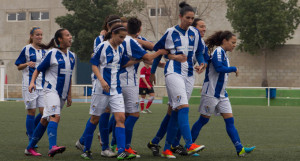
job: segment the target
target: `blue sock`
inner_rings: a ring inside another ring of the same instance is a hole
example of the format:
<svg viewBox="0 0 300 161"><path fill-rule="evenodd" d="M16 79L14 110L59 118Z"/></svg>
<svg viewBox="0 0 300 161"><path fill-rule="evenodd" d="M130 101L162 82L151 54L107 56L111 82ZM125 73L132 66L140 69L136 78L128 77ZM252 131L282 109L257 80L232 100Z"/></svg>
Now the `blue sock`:
<svg viewBox="0 0 300 161"><path fill-rule="evenodd" d="M125 138L126 140L125 135L125 128L119 127L115 127L116 139L117 143L118 153L119 154L125 151Z"/></svg>
<svg viewBox="0 0 300 161"><path fill-rule="evenodd" d="M178 111L178 124L181 132L186 144L185 147L188 148L190 147L193 142L192 143L191 129L190 131L189 120L188 114L189 112L189 108L183 108L179 110Z"/></svg>
<svg viewBox="0 0 300 161"><path fill-rule="evenodd" d="M126 149L130 148L132 136L133 130L133 128L135 124L138 119L138 117L132 116L128 116L125 122L125 134L126 138L125 147Z"/></svg>
<svg viewBox="0 0 300 161"><path fill-rule="evenodd" d="M85 130L86 131L85 129L82 135L79 140L80 143L83 144L84 144L84 140L86 132L85 134ZM87 122L86 125L87 127L87 125L90 121L91 117L90 117Z"/></svg>
<svg viewBox="0 0 300 161"><path fill-rule="evenodd" d="M116 128L116 121L117 120L113 119L112 124L112 137L111 144L112 146L117 144L116 141L115 126Z"/></svg>
<svg viewBox="0 0 300 161"><path fill-rule="evenodd" d="M174 111L172 111L172 114L171 114L169 122L167 128L167 133L164 149L164 151L168 149L170 150L171 146L171 145L173 142L177 134L178 128L178 112Z"/></svg>
<svg viewBox="0 0 300 161"><path fill-rule="evenodd" d="M226 124L226 129L229 136L236 149L237 152L240 152L241 151L243 147L240 140L238 133L234 125L234 118L232 117L230 118L224 119L224 120Z"/></svg>
<svg viewBox="0 0 300 161"><path fill-rule="evenodd" d="M40 122L35 129L33 133L32 139L30 141L28 147L27 145L27 149L34 148L34 147L42 137L47 128L47 126L43 126Z"/></svg>
<svg viewBox="0 0 300 161"><path fill-rule="evenodd" d="M56 140L57 142L57 131L58 123L54 122L55 121L50 121L47 128L47 131L49 143L49 151L52 147L53 146L57 145Z"/></svg>
<svg viewBox="0 0 300 161"><path fill-rule="evenodd" d="M162 138L163 138L167 131L168 124L170 119L170 115L166 114L166 115L163 120L158 131L156 135L152 140L151 143L156 144L158 144Z"/></svg>
<svg viewBox="0 0 300 161"><path fill-rule="evenodd" d="M89 151L90 151L91 145L92 145L93 135L95 130L97 126L97 123L96 125L92 124L89 120L89 122L87 122L85 130L84 134L85 132L84 145L85 145L84 152Z"/></svg>
<svg viewBox="0 0 300 161"><path fill-rule="evenodd" d="M191 131L192 136L192 140L194 143L197 138L200 132L200 131L204 125L208 123L209 119L210 118L206 118L202 116L199 117L199 118L194 124Z"/></svg>
<svg viewBox="0 0 300 161"><path fill-rule="evenodd" d="M27 133L29 140L30 141L34 131L35 127L34 122L34 117L36 116L28 115L27 114L26 121L26 127Z"/></svg>
<svg viewBox="0 0 300 161"><path fill-rule="evenodd" d="M181 134L180 129L178 129L177 134L172 144L172 147L175 147L179 145L180 144Z"/></svg>
<svg viewBox="0 0 300 161"><path fill-rule="evenodd" d="M110 118L109 123L109 133L111 133L113 131L115 123L115 119L113 114Z"/></svg>
<svg viewBox="0 0 300 161"><path fill-rule="evenodd" d="M109 128L108 130L109 126L109 121L110 113L104 113L100 116L99 123L99 129L101 137L101 140L103 144L102 145L102 151L103 151L109 148Z"/></svg>
<svg viewBox="0 0 300 161"><path fill-rule="evenodd" d="M35 124L35 128L39 123L41 119L42 115L40 112L36 117L35 115L34 126Z"/></svg>

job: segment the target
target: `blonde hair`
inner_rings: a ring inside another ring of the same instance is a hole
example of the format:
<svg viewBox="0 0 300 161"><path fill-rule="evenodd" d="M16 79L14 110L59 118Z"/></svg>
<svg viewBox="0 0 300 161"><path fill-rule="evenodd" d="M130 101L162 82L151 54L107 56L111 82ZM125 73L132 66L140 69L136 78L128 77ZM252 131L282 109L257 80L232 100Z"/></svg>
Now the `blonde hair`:
<svg viewBox="0 0 300 161"><path fill-rule="evenodd" d="M35 30L40 29L40 27L34 26L33 26L30 31L30 36L33 36ZM29 44L33 43L33 41L31 37L30 37L28 41L28 45Z"/></svg>

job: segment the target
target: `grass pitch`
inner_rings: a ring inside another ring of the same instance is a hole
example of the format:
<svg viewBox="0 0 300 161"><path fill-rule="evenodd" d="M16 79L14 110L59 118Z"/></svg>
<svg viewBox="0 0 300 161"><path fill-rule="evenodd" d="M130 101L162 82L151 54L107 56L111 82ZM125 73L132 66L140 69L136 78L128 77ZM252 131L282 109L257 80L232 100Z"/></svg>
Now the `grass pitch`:
<svg viewBox="0 0 300 161"><path fill-rule="evenodd" d="M250 146L254 145L258 148L254 152L244 158L238 158L236 154L235 149L226 133L225 124L222 117L212 116L208 124L204 126L196 142L206 146L206 150L200 152L200 157L186 157L178 156L176 161L182 161L187 159L193 161L217 161L233 161L237 160L250 161L267 161L300 160L300 107L276 107L254 106L234 106L233 111L235 118L235 124L240 136L243 145ZM0 144L0 161L44 161L48 160L67 161L84 160L80 158L80 153L74 146L75 142L82 135L86 122L89 117L89 104L81 103L74 103L71 107L62 109L61 121L58 128L58 145L63 145L68 148L63 154L59 154L52 158L47 157L48 147L48 138L46 133L38 144L39 148L38 151L44 155L41 157L24 156L24 150L28 143L25 126L26 113L23 102L0 102L1 117L0 118L0 137L1 135ZM142 114L134 129L132 147L138 151L142 158L135 159L144 161L157 160L167 160L159 157L154 157L146 145L155 135L165 114L167 109L166 105L160 104L151 105L152 114ZM118 160L115 158L104 158L100 156L100 147L95 134L92 147L94 160ZM198 119L199 115L197 111L198 105L192 105L190 109L190 126ZM163 148L164 140L163 139L160 144Z"/></svg>

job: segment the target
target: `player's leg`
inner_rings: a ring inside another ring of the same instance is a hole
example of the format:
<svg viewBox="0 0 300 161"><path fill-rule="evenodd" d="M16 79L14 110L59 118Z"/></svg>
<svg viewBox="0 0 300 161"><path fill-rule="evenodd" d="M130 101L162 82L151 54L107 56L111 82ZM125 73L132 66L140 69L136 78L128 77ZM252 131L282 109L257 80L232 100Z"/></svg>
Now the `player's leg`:
<svg viewBox="0 0 300 161"><path fill-rule="evenodd" d="M145 101L144 103L146 96L147 93L146 88L139 88L139 94L141 97L140 101L141 111L139 112L144 113L146 113L146 111L144 111L144 107Z"/></svg>
<svg viewBox="0 0 300 161"><path fill-rule="evenodd" d="M232 112L232 108L230 102L228 98L224 98L226 99L221 99L221 100L217 106L217 107L219 110L224 119L226 125L226 129L227 133L235 147L237 152L237 155L242 157L243 156L244 156L248 153L252 152L255 148L255 146L248 148L243 146L240 140L240 138L237 129L235 128L233 115Z"/></svg>
<svg viewBox="0 0 300 161"><path fill-rule="evenodd" d="M151 105L155 97L155 94L152 86L150 90L148 89L147 93L149 94L150 98L149 97L148 102L146 108L146 112L151 113L152 113L149 109L149 108Z"/></svg>
<svg viewBox="0 0 300 161"><path fill-rule="evenodd" d="M31 93L27 90L23 90L22 94L24 99L25 107L26 111L27 109L26 124L26 133L28 137L29 141L31 140L35 127L34 121L35 122L36 104L36 100L38 96L37 97L36 91L34 91Z"/></svg>

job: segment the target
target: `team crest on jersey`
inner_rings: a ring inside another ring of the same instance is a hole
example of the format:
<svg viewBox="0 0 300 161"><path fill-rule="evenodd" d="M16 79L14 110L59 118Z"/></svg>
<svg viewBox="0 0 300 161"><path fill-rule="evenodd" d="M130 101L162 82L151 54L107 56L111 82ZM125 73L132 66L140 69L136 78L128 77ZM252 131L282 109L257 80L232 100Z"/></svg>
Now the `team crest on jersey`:
<svg viewBox="0 0 300 161"><path fill-rule="evenodd" d="M96 109L94 104L92 107L92 111L95 111Z"/></svg>
<svg viewBox="0 0 300 161"><path fill-rule="evenodd" d="M136 102L136 107L138 110L139 106L139 102Z"/></svg>
<svg viewBox="0 0 300 161"><path fill-rule="evenodd" d="M70 60L73 64L74 59L72 58L70 58Z"/></svg>
<svg viewBox="0 0 300 161"><path fill-rule="evenodd" d="M194 41L195 37L192 35L189 36L189 37L191 41Z"/></svg>
<svg viewBox="0 0 300 161"><path fill-rule="evenodd" d="M54 105L52 107L52 111L55 112L55 111L57 107L58 106Z"/></svg>
<svg viewBox="0 0 300 161"><path fill-rule="evenodd" d="M177 96L177 102L180 102L181 100L181 96Z"/></svg>

